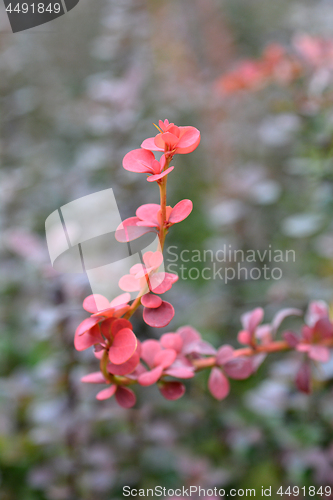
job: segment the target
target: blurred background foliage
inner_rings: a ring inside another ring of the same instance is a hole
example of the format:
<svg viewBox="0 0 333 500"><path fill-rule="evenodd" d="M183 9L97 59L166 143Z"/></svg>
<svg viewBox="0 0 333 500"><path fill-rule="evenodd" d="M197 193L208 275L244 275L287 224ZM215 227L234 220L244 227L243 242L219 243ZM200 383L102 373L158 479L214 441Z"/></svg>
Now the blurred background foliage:
<svg viewBox="0 0 333 500"><path fill-rule="evenodd" d="M329 364L316 376L316 391L308 397L294 391L295 355L272 356L248 382L233 382L231 397L219 404L206 392L207 373L201 373L188 384L186 396L175 403L163 400L156 388L138 389L138 407L127 411L117 407L115 401L95 402L96 388L82 386L79 377L97 368L92 352L74 352L73 337L77 324L85 317L80 304L90 290L85 275L60 275L50 267L43 226L47 215L69 201L112 186L123 218L131 216L140 204L158 201L158 192L142 176L126 172L121 166L122 156L155 133L151 123L166 118L179 125L194 125L202 131L202 144L193 154L175 158L175 169L168 181L170 206L185 198L192 198L195 207L191 217L170 232L168 243L184 250L232 248L295 250L296 261L284 263L281 280L235 280L226 285L220 280L190 280L187 273L165 297L176 306L176 317L163 333L190 323L216 346L228 342L235 345L242 312L263 305L268 320L283 306L305 307L310 299L331 300L333 260L332 94L310 94L309 75L286 86L269 85L254 92L242 92L224 96L216 90L221 77L243 58L259 58L268 43L277 42L290 49L294 35L300 33L329 38L333 36L333 4L329 1L165 0L82 0L66 17L28 33L10 34L3 9L0 28L1 158L0 183L1 276L0 285L0 496L2 500L64 500L121 499L123 485L142 487L191 485L250 488L333 484L333 402L332 387L333 367ZM141 340L161 334L144 325L139 314L134 318L135 330ZM198 262L192 265L200 270L206 264Z"/></svg>

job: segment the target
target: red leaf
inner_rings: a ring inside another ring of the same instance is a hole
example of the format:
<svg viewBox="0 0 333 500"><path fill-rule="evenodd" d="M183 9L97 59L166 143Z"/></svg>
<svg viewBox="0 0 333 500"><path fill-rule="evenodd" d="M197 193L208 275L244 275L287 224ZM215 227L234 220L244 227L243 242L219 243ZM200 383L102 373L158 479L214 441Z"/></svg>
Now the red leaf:
<svg viewBox="0 0 333 500"><path fill-rule="evenodd" d="M83 321L80 324L77 328L75 334L75 335L80 336L87 332L89 330L94 326L100 321L100 318L93 318L89 317L91 318L87 318Z"/></svg>
<svg viewBox="0 0 333 500"><path fill-rule="evenodd" d="M167 326L174 317L174 310L173 306L169 303L165 301L163 301L160 307L153 309L148 308L144 308L143 314L143 318L146 323L151 326L159 328Z"/></svg>
<svg viewBox="0 0 333 500"><path fill-rule="evenodd" d="M230 388L229 381L225 376L220 369L214 367L211 372L209 377L208 386L210 392L216 399L221 400L225 398L229 394Z"/></svg>
<svg viewBox="0 0 333 500"><path fill-rule="evenodd" d="M118 334L119 331L125 328L132 330L132 324L126 319L122 318L114 321L111 328L111 332L114 337Z"/></svg>
<svg viewBox="0 0 333 500"><path fill-rule="evenodd" d="M303 363L300 368L296 376L295 382L298 389L298 390L307 394L311 393L311 369L309 363Z"/></svg>
<svg viewBox="0 0 333 500"><path fill-rule="evenodd" d="M109 350L109 358L112 363L119 365L126 362L133 354L135 352L137 345L137 340L135 335L132 330L128 328L124 328L118 332L114 339L113 343Z"/></svg>
<svg viewBox="0 0 333 500"><path fill-rule="evenodd" d="M176 400L180 398L184 395L185 391L185 386L181 383L176 381L172 381L170 382L163 382L163 385L160 386L159 389L164 398L168 399L169 400Z"/></svg>
<svg viewBox="0 0 333 500"><path fill-rule="evenodd" d="M162 303L162 299L156 295L154 295L149 293L144 295L141 298L141 302L143 306L150 308L158 308Z"/></svg>
<svg viewBox="0 0 333 500"><path fill-rule="evenodd" d="M135 405L136 401L136 397L133 391L130 389L126 387L118 386L115 397L116 397L117 403L122 407L127 409L132 407Z"/></svg>
<svg viewBox="0 0 333 500"><path fill-rule="evenodd" d="M142 173L152 173L152 164L155 159L154 154L150 151L143 149L135 149L126 154L123 160L123 167L128 171Z"/></svg>
<svg viewBox="0 0 333 500"><path fill-rule="evenodd" d="M119 365L111 363L111 362L107 365L107 369L110 374L122 376L127 375L133 372L138 365L140 361L140 358L136 351L126 362Z"/></svg>
<svg viewBox="0 0 333 500"><path fill-rule="evenodd" d="M171 365L171 367L167 369L164 373L167 375L178 378L185 379L193 378L195 374L193 368L187 367L174 367L174 369Z"/></svg>

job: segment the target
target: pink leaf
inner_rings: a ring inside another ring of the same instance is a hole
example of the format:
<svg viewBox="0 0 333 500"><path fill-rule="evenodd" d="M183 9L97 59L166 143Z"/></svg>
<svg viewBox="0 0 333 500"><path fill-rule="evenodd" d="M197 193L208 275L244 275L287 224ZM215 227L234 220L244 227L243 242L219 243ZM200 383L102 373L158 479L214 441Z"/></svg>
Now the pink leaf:
<svg viewBox="0 0 333 500"><path fill-rule="evenodd" d="M224 345L218 349L216 356L216 364L220 366L222 365L231 359L233 359L234 352L234 348L232 346L228 345Z"/></svg>
<svg viewBox="0 0 333 500"><path fill-rule="evenodd" d="M163 349L165 350L161 350L155 355L154 362L154 366L160 366L164 369L170 366L175 360L177 356L177 352L175 350L171 349Z"/></svg>
<svg viewBox="0 0 333 500"><path fill-rule="evenodd" d="M195 341L201 340L201 337L198 331L193 328L194 327L188 326L183 326L177 330L177 332L181 337L183 341L184 345L184 346L191 343Z"/></svg>
<svg viewBox="0 0 333 500"><path fill-rule="evenodd" d="M114 337L124 328L132 330L132 325L130 321L126 319L122 318L118 319L116 319L112 324L111 328L111 332L113 336Z"/></svg>
<svg viewBox="0 0 333 500"><path fill-rule="evenodd" d="M180 353L182 349L183 345L183 341L180 335L176 333L167 333L163 335L162 334L160 341L161 345L166 349L170 348L175 350L178 353Z"/></svg>
<svg viewBox="0 0 333 500"><path fill-rule="evenodd" d="M114 308L127 304L131 299L131 295L128 293L124 293L114 298L110 303L110 307Z"/></svg>
<svg viewBox="0 0 333 500"><path fill-rule="evenodd" d="M286 331L283 333L283 337L288 344L291 348L295 348L298 344L300 341L300 340L296 334L294 332L290 331Z"/></svg>
<svg viewBox="0 0 333 500"><path fill-rule="evenodd" d="M244 329L249 331L250 334L253 334L256 328L261 322L263 318L264 314L264 312L262 308L257 308L244 314L241 317L242 324Z"/></svg>
<svg viewBox="0 0 333 500"><path fill-rule="evenodd" d="M186 199L181 201L175 205L175 206L172 210L171 214L169 217L168 222L173 223L177 223L183 221L191 212L193 208L193 204L191 200Z"/></svg>
<svg viewBox="0 0 333 500"><path fill-rule="evenodd" d="M151 308L155 308L159 307L162 303L162 299L156 295L150 294L146 294L141 297L141 304L146 307Z"/></svg>
<svg viewBox="0 0 333 500"><path fill-rule="evenodd" d="M136 212L137 217L143 221L147 220L155 224L155 226L159 226L158 220L157 216L159 211L161 208L159 204L144 204L137 209Z"/></svg>
<svg viewBox="0 0 333 500"><path fill-rule="evenodd" d="M174 168L174 166L171 166L166 170L162 172L159 174L152 175L148 177L147 176L147 181L150 182L154 182L159 180L169 174Z"/></svg>
<svg viewBox="0 0 333 500"><path fill-rule="evenodd" d="M119 283L119 287L123 290L130 292L137 291L139 291L141 287L140 284L140 280L138 279L134 276L130 274L129 275L125 275L120 278Z"/></svg>
<svg viewBox="0 0 333 500"><path fill-rule="evenodd" d="M193 378L195 374L193 368L187 367L174 367L174 369L171 365L164 373L167 375L178 378L185 379Z"/></svg>
<svg viewBox="0 0 333 500"><path fill-rule="evenodd" d="M152 164L155 159L154 155L152 152L145 149L137 149L133 150L126 154L123 160L123 165L124 169L132 172L145 173L152 173Z"/></svg>
<svg viewBox="0 0 333 500"><path fill-rule="evenodd" d="M185 386L181 383L176 381L172 381L170 382L163 382L163 383L159 388L160 391L164 398L168 399L169 400L176 400L180 398L184 395L185 391Z"/></svg>
<svg viewBox="0 0 333 500"><path fill-rule="evenodd" d="M140 237L145 234L153 231L152 227L141 227L136 224L141 220L137 217L132 217L123 221L118 227L115 233L115 237L118 242L129 242L134 240Z"/></svg>
<svg viewBox="0 0 333 500"><path fill-rule="evenodd" d="M74 339L74 345L76 350L78 351L82 351L89 348L90 347L101 342L103 342L103 339L100 333L100 330L98 324L91 328L91 329L80 336L76 333Z"/></svg>
<svg viewBox="0 0 333 500"><path fill-rule="evenodd" d="M237 339L239 343L245 345L249 345L251 342L251 335L247 330L243 330L239 332L237 336Z"/></svg>
<svg viewBox="0 0 333 500"><path fill-rule="evenodd" d="M211 371L209 378L208 385L209 390L216 399L221 400L225 398L229 394L230 388L229 381L221 371L219 368L214 367Z"/></svg>
<svg viewBox="0 0 333 500"><path fill-rule="evenodd" d="M136 351L134 354L125 362L121 364L116 365L118 364L108 363L107 368L108 372L114 375L117 375L122 376L127 375L131 373L135 370L138 365L140 361L140 358Z"/></svg>
<svg viewBox="0 0 333 500"><path fill-rule="evenodd" d="M150 284L150 288L153 292L158 294L162 294L171 289L173 284L178 280L178 276L174 274L170 273L155 273L154 275L150 277L149 284Z"/></svg>
<svg viewBox="0 0 333 500"><path fill-rule="evenodd" d="M114 364L119 365L126 362L133 354L135 352L137 345L137 340L132 330L128 328L124 328L118 332L114 339L113 343L109 350L109 360Z"/></svg>
<svg viewBox="0 0 333 500"><path fill-rule="evenodd" d="M117 390L115 395L117 403L122 407L127 409L132 407L135 405L136 401L136 397L133 391L130 389L126 387L118 386Z"/></svg>
<svg viewBox="0 0 333 500"><path fill-rule="evenodd" d="M200 142L200 132L194 127L188 126L186 127L179 127L181 134L180 139L178 143L176 152L180 154L185 154L190 153L196 149Z"/></svg>
<svg viewBox="0 0 333 500"><path fill-rule="evenodd" d="M83 321L80 324L77 328L75 334L78 336L80 336L87 332L100 321L100 318L93 318L89 317L91 318L87 318Z"/></svg>
<svg viewBox="0 0 333 500"><path fill-rule="evenodd" d="M99 400L104 400L109 398L113 396L115 393L117 389L117 385L113 384L112 385L102 390L96 395L96 399Z"/></svg>
<svg viewBox="0 0 333 500"><path fill-rule="evenodd" d="M253 372L253 367L252 360L248 358L244 358L238 357L240 358L235 358L226 362L223 367L226 374L231 378L239 380L245 379L249 377Z"/></svg>
<svg viewBox="0 0 333 500"><path fill-rule="evenodd" d="M101 383L105 384L107 382L106 381L103 375L99 370L98 372L94 372L84 376L81 378L81 382L86 383L100 384Z"/></svg>
<svg viewBox="0 0 333 500"><path fill-rule="evenodd" d="M165 301L163 301L160 307L154 309L144 308L143 314L143 318L146 323L150 326L158 328L164 327L168 325L174 316L174 310L173 306L169 303Z"/></svg>
<svg viewBox="0 0 333 500"><path fill-rule="evenodd" d="M88 312L92 313L109 308L110 306L108 299L102 295L98 294L93 294L86 297L83 302L83 308Z"/></svg>
<svg viewBox="0 0 333 500"><path fill-rule="evenodd" d="M162 366L157 366L157 367L138 376L138 383L143 386L149 386L154 384L158 381L161 376L163 372L163 370Z"/></svg>
<svg viewBox="0 0 333 500"><path fill-rule="evenodd" d="M154 359L156 355L161 349L160 343L156 340L152 339L150 339L143 342L142 341L141 348L141 357L149 367L153 367L154 361Z"/></svg>
<svg viewBox="0 0 333 500"><path fill-rule="evenodd" d="M216 349L210 344L207 342L202 340L198 340L188 344L184 346L182 353L186 355L196 353L196 354L207 355L213 355L216 353Z"/></svg>
<svg viewBox="0 0 333 500"><path fill-rule="evenodd" d="M311 345L310 350L309 348L308 354L309 358L314 359L312 360L318 361L324 363L329 361L330 357L330 352L328 348L324 346L318 345Z"/></svg>
<svg viewBox="0 0 333 500"><path fill-rule="evenodd" d="M155 143L155 137L151 137L151 138L146 139L142 142L141 147L147 150L154 151L164 151L164 148L159 148Z"/></svg>

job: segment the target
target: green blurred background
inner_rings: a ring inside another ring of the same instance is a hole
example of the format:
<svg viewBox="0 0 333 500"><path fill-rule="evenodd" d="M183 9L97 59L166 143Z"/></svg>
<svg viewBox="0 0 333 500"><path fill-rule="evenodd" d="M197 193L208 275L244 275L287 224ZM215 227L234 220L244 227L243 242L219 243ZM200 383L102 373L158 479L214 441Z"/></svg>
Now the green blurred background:
<svg viewBox="0 0 333 500"><path fill-rule="evenodd" d="M112 186L123 218L131 216L140 204L158 201L158 190L139 175L126 172L121 165L122 157L155 133L152 123L166 118L179 125L195 125L202 133L201 146L192 154L175 158L175 169L168 179L169 205L190 197L195 205L190 218L170 231L167 244L190 250L218 249L227 244L239 249L294 249L297 261L284 264L281 280L234 280L226 285L220 280L189 279L187 275L165 296L176 308L176 316L163 333L189 323L216 347L227 342L235 345L242 312L261 305L269 322L276 311L285 306L305 308L311 299L331 300L333 260L333 179L332 158L333 106L329 94L307 113L299 104L298 96L306 94L310 85L307 77L290 86L269 86L257 92L239 93L223 98L216 90L216 81L241 58L259 58L267 43L278 42L289 48L296 33L333 37L333 5L330 1L196 0L83 0L65 17L30 33L10 34L4 16L0 25L1 159L0 182L0 325L0 500L70 500L121 499L123 485L138 487L197 485L204 487L251 488L333 484L333 420L332 368L330 364L317 374L316 391L308 397L295 391L293 381L299 358L294 355L272 356L249 381L233 382L230 398L218 403L207 393L207 373L201 373L187 384L187 394L177 402L165 401L155 387L137 391L138 403L133 410L122 410L113 400L95 401L96 387L82 386L79 377L98 368L92 352L75 352L72 340L76 326L85 317L81 302L90 291L86 275L56 273L50 266L43 226L48 215L65 203ZM161 335L144 324L139 314L134 319L135 331L141 340ZM290 319L285 325L297 327L301 322ZM205 268L203 262L188 267Z"/></svg>

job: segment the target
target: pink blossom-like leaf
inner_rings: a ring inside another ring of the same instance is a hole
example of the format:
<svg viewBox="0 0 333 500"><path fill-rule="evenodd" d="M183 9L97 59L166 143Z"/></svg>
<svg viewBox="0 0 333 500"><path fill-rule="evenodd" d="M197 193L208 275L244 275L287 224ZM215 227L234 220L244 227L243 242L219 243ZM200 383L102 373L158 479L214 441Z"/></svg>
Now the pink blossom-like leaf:
<svg viewBox="0 0 333 500"><path fill-rule="evenodd" d="M229 394L230 388L229 381L219 368L214 367L211 371L208 382L208 386L209 390L214 397L218 400L222 400Z"/></svg>
<svg viewBox="0 0 333 500"><path fill-rule="evenodd" d="M168 220L168 222L173 223L178 223L182 221L189 216L193 208L193 204L191 200L185 199L176 204L172 210Z"/></svg>
<svg viewBox="0 0 333 500"><path fill-rule="evenodd" d="M314 301L309 304L309 306L307 312L305 316L306 323L311 327L314 326L317 321L321 318L327 318L329 317L329 313L328 306L325 301Z"/></svg>
<svg viewBox="0 0 333 500"><path fill-rule="evenodd" d="M160 366L164 369L170 366L175 360L177 356L177 352L175 350L171 349L163 349L165 350L161 350L155 355L154 362L154 366Z"/></svg>
<svg viewBox="0 0 333 500"><path fill-rule="evenodd" d="M129 275L125 275L121 277L118 284L121 289L129 292L138 291L139 291L141 287L140 284L140 280L138 279L134 276L130 274Z"/></svg>
<svg viewBox="0 0 333 500"><path fill-rule="evenodd" d="M212 345L207 342L202 340L198 340L188 344L184 345L182 352L186 355L195 353L205 355L214 355L216 352L216 350Z"/></svg>
<svg viewBox="0 0 333 500"><path fill-rule="evenodd" d="M153 309L148 308L144 308L143 314L143 318L146 323L150 326L158 328L164 327L168 325L174 316L174 310L173 306L169 303L164 300L161 305L157 308Z"/></svg>
<svg viewBox="0 0 333 500"><path fill-rule="evenodd" d="M285 318L292 315L296 315L300 316L303 314L301 310L294 308L285 308L278 312L273 319L272 323L271 324L272 327L274 332L278 330L279 327Z"/></svg>
<svg viewBox="0 0 333 500"><path fill-rule="evenodd" d="M159 225L157 216L159 211L161 208L159 204L155 204L151 203L152 204L145 204L141 206L136 210L136 214L139 219L143 221L148 221L154 223L154 224L157 228Z"/></svg>
<svg viewBox="0 0 333 500"><path fill-rule="evenodd" d="M170 366L164 373L167 375L178 378L185 379L193 378L195 374L194 372L194 368L186 367L176 367Z"/></svg>
<svg viewBox="0 0 333 500"><path fill-rule="evenodd" d="M231 378L239 380L245 379L249 377L253 372L253 367L252 360L248 358L244 358L238 357L240 358L235 358L226 362L223 367L226 374Z"/></svg>
<svg viewBox="0 0 333 500"><path fill-rule="evenodd" d="M117 403L122 407L127 409L132 407L135 405L136 401L136 397L133 391L130 389L126 387L118 386L117 390L115 395Z"/></svg>
<svg viewBox="0 0 333 500"><path fill-rule="evenodd" d="M151 138L146 139L142 142L141 147L147 150L154 151L164 151L164 148L159 148L161 147L156 146L155 141L155 137L151 137Z"/></svg>
<svg viewBox="0 0 333 500"><path fill-rule="evenodd" d="M100 330L98 325L94 325L90 330L86 332L82 335L75 334L74 340L74 344L75 348L77 351L81 351L85 350L98 343L103 342L103 338L101 335Z"/></svg>
<svg viewBox="0 0 333 500"><path fill-rule="evenodd" d="M111 329L112 325L116 319L114 318L109 318L101 322L100 325L100 327L102 335L107 339L110 340L111 338Z"/></svg>
<svg viewBox="0 0 333 500"><path fill-rule="evenodd" d="M159 307L162 303L162 299L156 295L150 294L146 294L141 297L141 304L145 307L151 308L155 308Z"/></svg>
<svg viewBox="0 0 333 500"><path fill-rule="evenodd" d="M150 339L143 342L142 341L141 348L141 358L146 362L148 366L153 367L154 363L154 359L156 355L161 349L160 343L156 340L154 339Z"/></svg>
<svg viewBox="0 0 333 500"><path fill-rule="evenodd" d="M161 134L157 134L155 137L155 143L157 147L162 148L164 149L162 150L173 150L179 141L179 138L175 135L173 134L168 131L166 132Z"/></svg>
<svg viewBox="0 0 333 500"><path fill-rule="evenodd" d="M178 143L176 152L180 154L185 154L190 153L196 149L200 142L200 134L199 130L194 127L188 126L184 127L179 127L181 134L180 139Z"/></svg>
<svg viewBox="0 0 333 500"><path fill-rule="evenodd" d="M331 338L333 335L333 326L331 322L330 322L328 318L320 318L315 324L313 328L314 328L315 332L319 334L322 338Z"/></svg>
<svg viewBox="0 0 333 500"><path fill-rule="evenodd" d="M299 337L293 332L291 331L285 331L282 336L283 336L284 339L288 344L291 348L295 348L298 344L300 341Z"/></svg>
<svg viewBox="0 0 333 500"><path fill-rule="evenodd" d="M298 371L295 379L295 383L298 390L307 394L311 393L311 369L309 363L303 363Z"/></svg>
<svg viewBox="0 0 333 500"><path fill-rule="evenodd" d="M109 350L109 360L114 364L119 365L126 362L133 354L135 352L137 345L137 340L132 330L128 328L124 328L118 332L114 339L113 343Z"/></svg>
<svg viewBox="0 0 333 500"><path fill-rule="evenodd" d="M182 352L181 351L183 346L183 342L182 338L179 334L175 333L167 333L163 335L162 335L160 339L160 342L162 346L166 349L173 349L178 353Z"/></svg>
<svg viewBox="0 0 333 500"><path fill-rule="evenodd" d="M89 317L91 318L87 318L83 321L80 324L77 328L75 333L77 336L81 336L85 333L87 332L99 322L100 320L99 318L95 318Z"/></svg>
<svg viewBox="0 0 333 500"><path fill-rule="evenodd" d="M83 308L88 312L92 313L109 308L110 306L108 299L102 295L98 294L93 294L86 297L83 302Z"/></svg>
<svg viewBox="0 0 333 500"><path fill-rule="evenodd" d="M314 359L312 360L318 361L324 363L330 360L330 352L328 348L324 346L318 345L311 345L309 350L308 353L309 358Z"/></svg>
<svg viewBox="0 0 333 500"><path fill-rule="evenodd" d="M174 168L174 166L170 166L169 168L159 174L152 175L148 177L147 176L147 181L150 182L155 182L159 180L169 174Z"/></svg>
<svg viewBox="0 0 333 500"><path fill-rule="evenodd" d="M81 382L85 383L100 384L104 383L105 385L106 381L103 375L99 370L98 372L94 372L86 375L81 378Z"/></svg>
<svg viewBox="0 0 333 500"><path fill-rule="evenodd" d="M108 387L102 390L96 395L96 399L99 400L104 400L110 398L114 395L117 390L117 386L114 384L113 384Z"/></svg>
<svg viewBox="0 0 333 500"><path fill-rule="evenodd" d="M163 262L163 256L162 252L158 251L154 252L150 251L144 253L143 258L144 263L147 268L152 268L157 269Z"/></svg>
<svg viewBox="0 0 333 500"><path fill-rule="evenodd" d="M135 149L126 154L123 160L123 165L124 169L132 172L145 173L152 173L152 164L155 159L154 155L151 151L144 149Z"/></svg>
<svg viewBox="0 0 333 500"><path fill-rule="evenodd" d="M125 363L119 364L108 363L107 368L108 372L114 375L117 375L122 376L127 375L131 373L135 370L138 365L140 361L140 358L136 351Z"/></svg>
<svg viewBox="0 0 333 500"><path fill-rule="evenodd" d="M138 380L137 378L139 384L143 386L149 386L154 384L158 381L161 376L163 372L163 368L164 367L160 366L155 367L155 368L140 375L139 374Z"/></svg>
<svg viewBox="0 0 333 500"><path fill-rule="evenodd" d="M181 383L176 381L172 381L170 382L163 382L163 383L159 388L159 389L161 393L164 398L171 401L176 400L180 398L184 395L185 391L185 386Z"/></svg>
<svg viewBox="0 0 333 500"><path fill-rule="evenodd" d="M232 346L228 345L224 345L218 349L216 356L216 364L220 366L221 366L225 363L231 359L233 359L234 352L234 348Z"/></svg>
<svg viewBox="0 0 333 500"><path fill-rule="evenodd" d="M251 342L251 334L247 330L243 330L239 332L237 336L237 339L239 343L245 345L249 345Z"/></svg>
<svg viewBox="0 0 333 500"><path fill-rule="evenodd" d="M156 273L152 276L151 276L149 281L150 285L150 288L154 293L158 294L162 294L171 289L173 284L178 280L178 276L174 274L165 272L167 273Z"/></svg>
<svg viewBox="0 0 333 500"><path fill-rule="evenodd" d="M196 341L201 340L201 336L199 332L192 327L188 325L182 327L177 330L177 332L181 337L183 341L184 345L184 346Z"/></svg>
<svg viewBox="0 0 333 500"><path fill-rule="evenodd" d="M262 308L257 308L253 310L246 313L241 316L241 321L244 329L250 332L250 334L254 333L255 330L258 325L262 322L264 314L264 312Z"/></svg>

